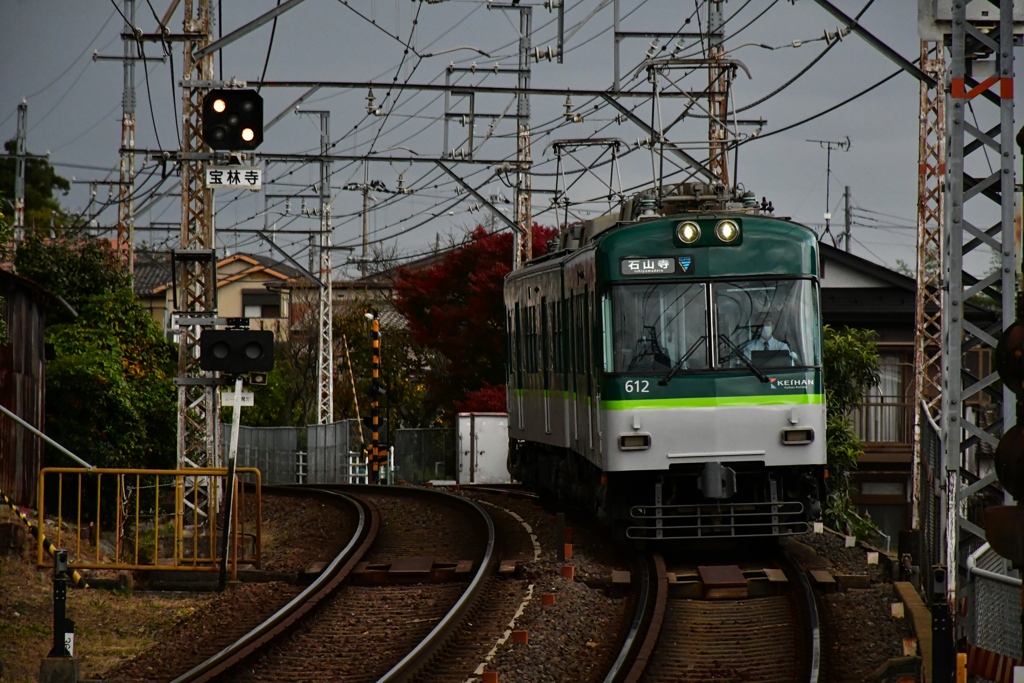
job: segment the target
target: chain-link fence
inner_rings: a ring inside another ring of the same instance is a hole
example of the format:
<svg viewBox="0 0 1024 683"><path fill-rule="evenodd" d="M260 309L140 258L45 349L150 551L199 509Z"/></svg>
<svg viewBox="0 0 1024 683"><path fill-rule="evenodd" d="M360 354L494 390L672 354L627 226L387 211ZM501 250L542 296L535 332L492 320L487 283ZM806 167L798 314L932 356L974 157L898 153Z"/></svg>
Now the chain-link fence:
<svg viewBox="0 0 1024 683"><path fill-rule="evenodd" d="M456 435L454 429L430 428L413 428L409 429L397 429L395 433L394 456L396 481L403 480L411 484L419 485L431 480L453 478L454 469Z"/></svg>
<svg viewBox="0 0 1024 683"><path fill-rule="evenodd" d="M986 543L970 556L968 574L969 592L968 603L970 612L968 640L972 645L1021 660L1021 580L1010 575L1009 563L994 552Z"/></svg>

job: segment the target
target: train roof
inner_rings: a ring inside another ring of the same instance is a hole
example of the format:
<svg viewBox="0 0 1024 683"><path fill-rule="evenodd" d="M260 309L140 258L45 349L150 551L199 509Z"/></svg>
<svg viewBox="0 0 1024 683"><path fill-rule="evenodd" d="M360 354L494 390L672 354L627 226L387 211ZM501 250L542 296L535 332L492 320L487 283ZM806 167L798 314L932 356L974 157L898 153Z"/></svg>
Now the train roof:
<svg viewBox="0 0 1024 683"><path fill-rule="evenodd" d="M647 217L637 221L618 221L613 214L579 226L574 241L579 247L566 246L566 240L561 241L561 248L530 262L524 270L509 275L514 278L520 272L525 276L532 270L546 270L556 263L574 260L574 255L593 250L600 279L634 281L650 276L632 274L623 264L630 260L641 259L673 263L671 275L689 278L775 276L819 276L818 246L816 234L809 228L786 219L749 211L707 211ZM727 245L715 237L715 226L722 220L734 221L740 228L740 237ZM701 237L692 245L682 244L675 230L683 221L693 221L700 227ZM674 267L682 258L687 266Z"/></svg>

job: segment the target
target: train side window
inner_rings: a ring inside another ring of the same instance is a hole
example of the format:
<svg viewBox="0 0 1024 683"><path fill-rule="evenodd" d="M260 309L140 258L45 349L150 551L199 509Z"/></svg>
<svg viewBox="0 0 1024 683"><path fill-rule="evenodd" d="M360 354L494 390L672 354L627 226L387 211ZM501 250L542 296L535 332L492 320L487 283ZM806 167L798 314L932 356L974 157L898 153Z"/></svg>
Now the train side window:
<svg viewBox="0 0 1024 683"><path fill-rule="evenodd" d="M514 341L515 366L517 379L521 380L521 374L523 369L522 348L522 319L519 301L515 303L515 319L514 324L515 332L513 337Z"/></svg>
<svg viewBox="0 0 1024 683"><path fill-rule="evenodd" d="M540 361L544 377L545 388L547 388L550 365L550 336L548 319L549 313L549 308L546 297L542 297L539 311L541 316L540 353Z"/></svg>

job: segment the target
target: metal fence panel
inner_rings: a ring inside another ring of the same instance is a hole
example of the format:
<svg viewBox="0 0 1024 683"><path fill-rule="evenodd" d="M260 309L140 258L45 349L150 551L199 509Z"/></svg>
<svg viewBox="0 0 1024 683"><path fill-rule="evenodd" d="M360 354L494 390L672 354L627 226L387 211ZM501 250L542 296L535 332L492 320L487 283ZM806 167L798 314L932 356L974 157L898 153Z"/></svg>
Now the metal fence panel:
<svg viewBox="0 0 1024 683"><path fill-rule="evenodd" d="M308 425L307 431L306 483L321 484L343 483L347 481L350 426L350 420L345 420L325 425Z"/></svg>
<svg viewBox="0 0 1024 683"><path fill-rule="evenodd" d="M448 463L454 460L456 438L454 429L428 428L416 428L414 429L396 429L395 434L394 452L396 480L403 480L411 484L420 485L430 480L448 478Z"/></svg>
<svg viewBox="0 0 1024 683"><path fill-rule="evenodd" d="M298 429L291 427L254 427L240 426L239 433L237 463L238 467L253 467L259 469L263 483L267 485L284 485L298 483ZM232 426L222 422L222 442L226 451L229 446Z"/></svg>

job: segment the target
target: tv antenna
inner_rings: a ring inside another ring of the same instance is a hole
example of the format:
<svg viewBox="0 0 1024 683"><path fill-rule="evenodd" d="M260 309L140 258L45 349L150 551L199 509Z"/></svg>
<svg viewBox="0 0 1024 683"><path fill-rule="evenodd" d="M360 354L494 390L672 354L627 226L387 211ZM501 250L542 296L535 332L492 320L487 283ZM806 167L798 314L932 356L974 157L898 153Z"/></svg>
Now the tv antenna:
<svg viewBox="0 0 1024 683"><path fill-rule="evenodd" d="M825 222L825 229L821 236L822 240L827 233L832 240L833 246L838 246L836 238L830 231L830 223L831 219L830 206L831 152L837 150L848 152L851 146L850 138L847 136L845 141L815 140L811 139L806 141L811 142L818 143L821 148L827 150L826 194L826 203L824 216Z"/></svg>

